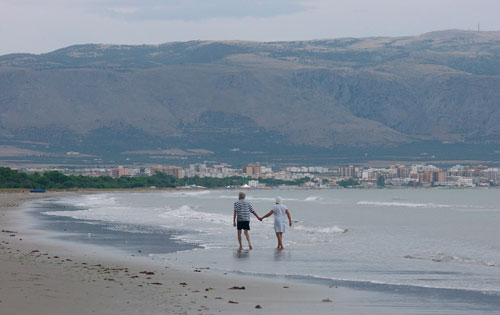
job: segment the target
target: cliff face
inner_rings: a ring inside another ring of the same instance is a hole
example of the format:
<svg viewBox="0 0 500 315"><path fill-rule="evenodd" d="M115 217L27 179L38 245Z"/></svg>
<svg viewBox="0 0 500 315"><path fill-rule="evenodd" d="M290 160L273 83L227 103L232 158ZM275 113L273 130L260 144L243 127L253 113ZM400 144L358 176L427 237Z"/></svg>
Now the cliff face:
<svg viewBox="0 0 500 315"><path fill-rule="evenodd" d="M160 143L164 146L218 147L231 146L239 142L248 142L258 148L260 144L286 143L327 148L343 145L352 147L390 145L426 140L435 140L458 143L500 143L500 32L442 31L414 37L346 39L264 43L235 41L170 43L156 46L87 45L73 46L42 55L18 54L0 56L0 138L37 141L43 139L52 144L68 145L88 141L121 143L112 150L129 150L135 141L120 141L121 137L137 137L137 143Z"/></svg>

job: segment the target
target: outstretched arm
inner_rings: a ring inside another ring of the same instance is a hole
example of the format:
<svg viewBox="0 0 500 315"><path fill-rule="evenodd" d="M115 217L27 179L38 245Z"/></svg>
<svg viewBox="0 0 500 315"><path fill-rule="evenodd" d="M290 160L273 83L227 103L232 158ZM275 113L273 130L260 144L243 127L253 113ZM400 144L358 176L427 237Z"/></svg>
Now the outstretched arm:
<svg viewBox="0 0 500 315"><path fill-rule="evenodd" d="M262 220L270 216L274 213L274 210L272 210L269 212L260 219Z"/></svg>
<svg viewBox="0 0 500 315"><path fill-rule="evenodd" d="M262 219L263 218L259 217L257 213L256 212L255 210L253 213L257 218L258 219L261 221Z"/></svg>
<svg viewBox="0 0 500 315"><path fill-rule="evenodd" d="M237 227L236 226L236 223L237 211L234 211L233 216L233 226Z"/></svg>
<svg viewBox="0 0 500 315"><path fill-rule="evenodd" d="M289 222L289 226L292 227L292 221L290 213L288 209L286 209L286 213L288 217Z"/></svg>

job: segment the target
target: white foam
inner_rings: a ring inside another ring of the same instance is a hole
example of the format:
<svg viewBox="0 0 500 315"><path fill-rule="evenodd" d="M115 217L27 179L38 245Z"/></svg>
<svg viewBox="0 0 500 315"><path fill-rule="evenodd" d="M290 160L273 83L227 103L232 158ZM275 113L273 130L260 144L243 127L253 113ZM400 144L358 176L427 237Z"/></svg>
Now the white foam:
<svg viewBox="0 0 500 315"><path fill-rule="evenodd" d="M247 200L260 201L271 201L273 203L275 202L275 198L271 197L259 197L247 196L246 198Z"/></svg>
<svg viewBox="0 0 500 315"><path fill-rule="evenodd" d="M138 224L143 223L135 219L135 211L129 207L125 206L116 206L112 207L95 207L82 210L58 211L53 211L41 212L45 215L56 216L62 216L69 217L74 219L87 220L95 220L111 222L121 222L125 223Z"/></svg>
<svg viewBox="0 0 500 315"><path fill-rule="evenodd" d="M93 209L86 209L88 210L83 210L63 211L52 211L42 212L42 214L52 216L62 216L71 218L75 219L88 220L99 220L93 213Z"/></svg>
<svg viewBox="0 0 500 315"><path fill-rule="evenodd" d="M220 195L219 198L224 199L235 199L236 201L237 197L236 195L232 196L226 195Z"/></svg>
<svg viewBox="0 0 500 315"><path fill-rule="evenodd" d="M70 204L73 206L81 207L96 206L109 206L116 205L117 201L116 197L109 194L92 194L88 195L84 195L70 196L64 198L50 199L50 203L63 204Z"/></svg>
<svg viewBox="0 0 500 315"><path fill-rule="evenodd" d="M211 193L211 191L209 190L201 190L197 191L184 191L180 192L168 193L176 196L190 197L203 196Z"/></svg>
<svg viewBox="0 0 500 315"><path fill-rule="evenodd" d="M274 205L275 201L275 197L260 197L248 196L247 195L246 200L259 201L271 201ZM233 199L236 201L238 197L237 195L232 196L226 195L220 195L219 198L224 199ZM282 198L283 201L296 201L299 199L291 198Z"/></svg>
<svg viewBox="0 0 500 315"><path fill-rule="evenodd" d="M368 201L360 201L356 203L358 204L356 205L366 205L382 207L382 206L395 207L401 207L422 208L447 208L452 207L451 205L447 205L430 203L421 203L399 202L390 202Z"/></svg>
<svg viewBox="0 0 500 315"><path fill-rule="evenodd" d="M146 234L151 234L159 231L157 230L159 229L152 227L141 227L131 224L118 224L120 225L108 226L104 227L104 229L112 231L116 231L141 234L148 233Z"/></svg>
<svg viewBox="0 0 500 315"><path fill-rule="evenodd" d="M82 196L83 198L84 199L74 205L79 206L86 206L90 205L95 206L106 206L115 205L117 202L116 197L113 197L108 194L97 194L93 195L86 195Z"/></svg>
<svg viewBox="0 0 500 315"><path fill-rule="evenodd" d="M304 201L318 201L324 199L318 196L310 196L306 198L305 197Z"/></svg>
<svg viewBox="0 0 500 315"><path fill-rule="evenodd" d="M295 225L294 228L296 230L301 231L307 234L342 234L347 232L348 230L337 226L325 227L313 227L301 225Z"/></svg>
<svg viewBox="0 0 500 315"><path fill-rule="evenodd" d="M159 215L159 217L166 219L170 219L193 220L201 221L207 223L212 223L226 225L232 225L232 216L213 213L203 212L194 210L192 206L188 205L184 205L176 209L169 210Z"/></svg>
<svg viewBox="0 0 500 315"><path fill-rule="evenodd" d="M226 248L234 245L233 210L225 213L216 213L208 209L200 210L199 206L191 204L186 204L174 207L170 206L143 206L139 208L131 204L124 203L122 199L116 200L107 195L97 196L86 196L82 197L88 208L80 210L60 211L50 211L44 212L45 215L62 216L89 221L99 221L115 223L110 229L124 230L129 232L154 231L155 227L160 229L167 228L177 230L182 232L176 239L209 248ZM291 241L296 240L297 245L309 245L318 243L333 242L333 236L345 233L346 229L335 226L324 227L307 225L302 222L294 222L293 233L289 235ZM261 231L253 237L267 239L273 242L274 238L273 220L269 219L259 222L254 219L253 227ZM254 198L261 200L275 200L272 198ZM136 230L132 225L143 225Z"/></svg>

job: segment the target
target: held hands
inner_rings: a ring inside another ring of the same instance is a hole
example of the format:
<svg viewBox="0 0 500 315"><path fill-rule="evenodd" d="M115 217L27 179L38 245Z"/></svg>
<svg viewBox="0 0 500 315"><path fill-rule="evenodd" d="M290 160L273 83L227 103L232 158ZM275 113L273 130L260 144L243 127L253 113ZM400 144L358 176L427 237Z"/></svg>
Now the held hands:
<svg viewBox="0 0 500 315"><path fill-rule="evenodd" d="M263 219L262 217L261 217L257 217L259 221L261 221L262 223Z"/></svg>

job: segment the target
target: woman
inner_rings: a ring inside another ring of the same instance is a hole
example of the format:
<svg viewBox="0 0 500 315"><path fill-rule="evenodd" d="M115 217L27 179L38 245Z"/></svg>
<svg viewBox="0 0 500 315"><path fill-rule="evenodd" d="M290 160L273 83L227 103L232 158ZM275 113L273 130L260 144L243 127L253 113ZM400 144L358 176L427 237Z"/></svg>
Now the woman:
<svg viewBox="0 0 500 315"><path fill-rule="evenodd" d="M260 219L261 221L265 218L270 216L274 213L274 226L278 243L277 249L280 250L284 249L282 240L282 236L285 231L285 226L286 224L285 213L288 218L290 228L292 226L292 222L290 213L287 207L284 204L283 206L281 197L276 197L276 203L270 211L270 212L265 215Z"/></svg>

